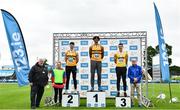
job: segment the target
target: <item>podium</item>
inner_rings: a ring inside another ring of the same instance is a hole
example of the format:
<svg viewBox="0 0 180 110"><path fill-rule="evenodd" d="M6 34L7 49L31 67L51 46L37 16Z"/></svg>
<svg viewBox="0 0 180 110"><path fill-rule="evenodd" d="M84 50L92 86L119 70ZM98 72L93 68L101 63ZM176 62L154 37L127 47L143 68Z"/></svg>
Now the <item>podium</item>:
<svg viewBox="0 0 180 110"><path fill-rule="evenodd" d="M79 107L80 103L80 97L79 93L64 93L62 96L62 107Z"/></svg>
<svg viewBox="0 0 180 110"><path fill-rule="evenodd" d="M131 98L129 97L116 97L115 102L116 100L116 107L125 108L131 108Z"/></svg>
<svg viewBox="0 0 180 110"><path fill-rule="evenodd" d="M106 107L106 93L103 91L87 91L87 107Z"/></svg>

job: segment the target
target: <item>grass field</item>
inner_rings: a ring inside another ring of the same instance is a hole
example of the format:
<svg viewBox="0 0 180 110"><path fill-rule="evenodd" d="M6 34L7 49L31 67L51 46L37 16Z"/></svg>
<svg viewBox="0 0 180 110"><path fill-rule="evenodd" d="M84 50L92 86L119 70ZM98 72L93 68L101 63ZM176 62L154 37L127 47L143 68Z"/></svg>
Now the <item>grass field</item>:
<svg viewBox="0 0 180 110"><path fill-rule="evenodd" d="M30 87L28 86L22 87L18 87L17 84L9 84L1 83L0 86L0 109L29 109L30 107ZM169 91L168 84L161 84L156 83L152 84L149 84L149 89L148 87L149 93L149 99L151 99L154 105L154 107L148 109L180 109L180 103L169 103ZM47 96L51 96L52 94L52 90L51 88L47 89L46 87L45 92L43 98L41 102L41 107L37 109L90 109L88 110L93 109L91 108L86 108L86 99L81 99L80 102L81 103L79 108L73 108L55 107L44 107L44 98ZM173 97L178 97L179 100L180 98L180 84L171 84L172 93ZM117 109L115 106L115 99L108 99L107 98L106 103L107 101L106 108L93 108L94 109L108 109L112 110L113 109ZM156 100L157 95L161 92L166 94L166 102L162 102L156 103L157 98ZM145 107L139 108L136 106L131 109L146 109ZM121 109L120 107L119 109Z"/></svg>

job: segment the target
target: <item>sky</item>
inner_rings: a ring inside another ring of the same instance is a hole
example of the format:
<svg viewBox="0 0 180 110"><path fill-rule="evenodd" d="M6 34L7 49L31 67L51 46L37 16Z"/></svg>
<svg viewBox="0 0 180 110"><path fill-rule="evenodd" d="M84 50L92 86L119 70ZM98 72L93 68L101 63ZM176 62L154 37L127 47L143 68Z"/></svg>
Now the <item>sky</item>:
<svg viewBox="0 0 180 110"><path fill-rule="evenodd" d="M0 9L4 9L10 12L17 20L20 25L24 38L28 54L30 65L34 65L37 60L37 57L47 58L49 63L52 64L52 47L53 33L70 32L117 32L140 31L147 31L147 38L148 46L154 46L158 45L158 40L156 27L155 20L153 2L155 2L158 8L161 18L164 32L165 36L165 42L173 46L172 53L172 65L176 65L180 66L180 51L179 47L180 27L180 0L0 0ZM0 15L0 65L6 65L12 64L9 47L2 18L2 15Z"/></svg>

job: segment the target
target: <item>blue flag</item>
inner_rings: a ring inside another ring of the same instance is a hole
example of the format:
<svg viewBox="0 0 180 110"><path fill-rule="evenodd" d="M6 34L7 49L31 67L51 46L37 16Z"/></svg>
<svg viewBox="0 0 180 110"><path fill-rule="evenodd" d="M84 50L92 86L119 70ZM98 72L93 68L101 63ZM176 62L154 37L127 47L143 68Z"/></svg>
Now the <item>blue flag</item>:
<svg viewBox="0 0 180 110"><path fill-rule="evenodd" d="M28 57L25 44L24 41L22 33L18 23L14 17L8 12L4 10L1 10L6 32L9 45L11 53L11 54L13 61L15 71L19 86L27 85L29 83L28 78L28 74L30 69L29 64Z"/></svg>
<svg viewBox="0 0 180 110"><path fill-rule="evenodd" d="M165 43L163 30L160 17L158 10L154 2L155 16L157 29L158 37L159 48L160 58L160 65L162 76L162 81L165 82L170 82L169 66L168 58L167 54L166 45Z"/></svg>

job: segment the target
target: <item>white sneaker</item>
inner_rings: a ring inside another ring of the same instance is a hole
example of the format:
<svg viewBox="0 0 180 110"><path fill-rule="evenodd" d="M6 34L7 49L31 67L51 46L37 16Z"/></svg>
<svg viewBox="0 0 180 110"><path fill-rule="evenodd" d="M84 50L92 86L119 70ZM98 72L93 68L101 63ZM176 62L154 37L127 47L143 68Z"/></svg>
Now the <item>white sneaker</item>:
<svg viewBox="0 0 180 110"><path fill-rule="evenodd" d="M77 90L75 90L72 92L76 94L77 92Z"/></svg>
<svg viewBox="0 0 180 110"><path fill-rule="evenodd" d="M68 92L68 90L66 90L65 89L64 94L67 94Z"/></svg>

